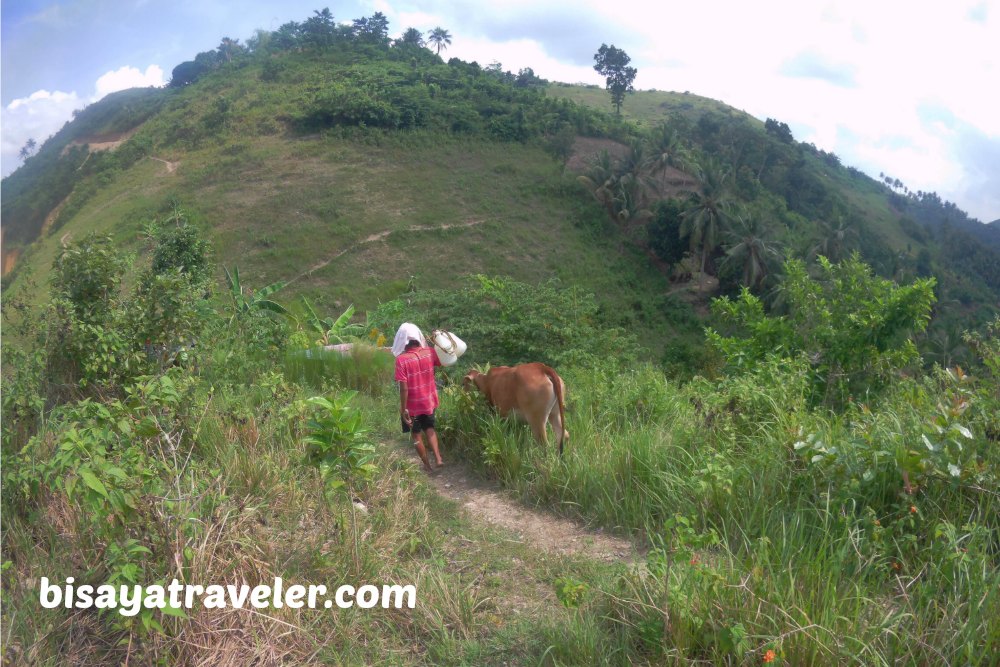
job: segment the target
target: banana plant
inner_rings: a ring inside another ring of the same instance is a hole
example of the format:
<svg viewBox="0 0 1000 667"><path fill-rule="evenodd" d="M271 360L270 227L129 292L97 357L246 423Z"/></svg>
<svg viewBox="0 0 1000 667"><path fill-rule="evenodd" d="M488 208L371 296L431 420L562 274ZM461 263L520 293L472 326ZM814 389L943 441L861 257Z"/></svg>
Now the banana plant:
<svg viewBox="0 0 1000 667"><path fill-rule="evenodd" d="M273 294L285 287L286 283L282 281L275 282L258 290L245 290L240 280L238 266L234 266L232 274L225 266L224 269L235 311L234 317L247 315L256 310L263 310L287 317L291 315L287 309L278 303L268 298Z"/></svg>
<svg viewBox="0 0 1000 667"><path fill-rule="evenodd" d="M310 330L319 335L318 344L329 345L332 341L343 343L346 338L360 335L363 331L363 325L355 323L351 325L350 321L356 311L352 303L340 316L335 319L331 317L322 318L318 315L310 302L303 296L302 300L306 313L306 324Z"/></svg>

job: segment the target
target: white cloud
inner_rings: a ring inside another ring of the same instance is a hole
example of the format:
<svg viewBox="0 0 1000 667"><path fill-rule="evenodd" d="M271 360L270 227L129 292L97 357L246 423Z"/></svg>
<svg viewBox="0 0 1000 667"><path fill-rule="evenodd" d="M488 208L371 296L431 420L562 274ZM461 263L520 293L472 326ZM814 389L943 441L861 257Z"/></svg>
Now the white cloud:
<svg viewBox="0 0 1000 667"><path fill-rule="evenodd" d="M46 90L40 90L25 98L19 98L14 100L8 105L7 109L13 111L41 103L50 104L61 104L68 100L76 101L76 93L66 93L59 91L50 92Z"/></svg>
<svg viewBox="0 0 1000 667"><path fill-rule="evenodd" d="M27 97L15 99L0 111L0 125L2 129L0 140L0 159L3 176L7 175L20 165L19 151L29 139L34 139L39 146L49 136L57 131L71 116L73 110L83 105L75 92L69 92L39 90Z"/></svg>
<svg viewBox="0 0 1000 667"><path fill-rule="evenodd" d="M163 70L157 65L149 65L144 73L134 67L126 66L114 71L109 71L97 79L95 86L94 102L111 93L131 88L142 87L160 87L166 84Z"/></svg>
<svg viewBox="0 0 1000 667"><path fill-rule="evenodd" d="M395 7L387 0L374 0L373 9L381 12L389 18L391 26L395 33L401 35L406 29L413 27L426 32L442 23L441 16L416 9L409 10Z"/></svg>
<svg viewBox="0 0 1000 667"><path fill-rule="evenodd" d="M50 136L59 130L72 116L72 112L100 99L111 93L135 87L162 86L166 83L163 70L157 65L149 65L144 72L134 67L126 66L106 73L96 80L93 94L84 100L74 91L70 92L39 90L26 97L13 100L0 111L0 170L5 177L22 163L17 154L29 139L33 139L40 145Z"/></svg>

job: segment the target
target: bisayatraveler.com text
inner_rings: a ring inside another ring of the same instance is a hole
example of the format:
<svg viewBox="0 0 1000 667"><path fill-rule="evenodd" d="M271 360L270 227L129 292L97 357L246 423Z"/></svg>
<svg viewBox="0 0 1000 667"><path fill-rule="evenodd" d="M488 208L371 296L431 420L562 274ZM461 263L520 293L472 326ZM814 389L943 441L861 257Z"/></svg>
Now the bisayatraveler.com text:
<svg viewBox="0 0 1000 667"><path fill-rule="evenodd" d="M206 586L182 583L175 579L166 585L153 584L147 585L75 584L75 577L68 577L61 586L51 582L47 577L41 577L39 599L41 606L49 609L59 607L82 609L117 609L122 616L135 616L143 609L180 610L201 607L211 609L252 607L256 609L274 608L345 609L356 607L364 609L414 608L416 603L416 587L412 585L384 584L380 586L367 584L356 587L348 584L340 585L330 594L327 586L320 584L294 584L286 586L282 578L276 577L272 584L259 584L252 587L246 584L211 584Z"/></svg>

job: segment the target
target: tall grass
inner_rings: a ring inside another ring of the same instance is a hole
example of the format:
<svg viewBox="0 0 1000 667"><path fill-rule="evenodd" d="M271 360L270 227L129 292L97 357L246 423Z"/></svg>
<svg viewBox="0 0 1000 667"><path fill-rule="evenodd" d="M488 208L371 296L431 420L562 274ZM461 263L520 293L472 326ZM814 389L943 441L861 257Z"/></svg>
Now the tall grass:
<svg viewBox="0 0 1000 667"><path fill-rule="evenodd" d="M996 492L928 477L914 495L908 495L896 462L919 437L919 426L927 421L928 387L905 383L877 404L861 406L842 415L807 408L807 375L792 364L770 366L755 374L677 385L651 369L567 369L569 441L563 458L533 442L526 427L499 419L477 398L448 389L441 412L443 440L530 503L547 503L570 515L633 535L652 546L649 570L624 576L592 601L590 612L607 620L606 630L648 658L732 664L756 664L768 649L787 664L994 664L1000 648L1000 536L1000 505ZM815 461L794 449L809 433L837 451ZM995 448L984 447L986 465L995 471L1000 461Z"/></svg>
<svg viewBox="0 0 1000 667"><path fill-rule="evenodd" d="M286 353L283 366L286 379L312 388L320 388L332 384L345 388L355 389L375 396L392 384L393 358L389 352L361 344L355 344L349 354L343 354L335 350L327 350L321 347L305 350L291 350Z"/></svg>

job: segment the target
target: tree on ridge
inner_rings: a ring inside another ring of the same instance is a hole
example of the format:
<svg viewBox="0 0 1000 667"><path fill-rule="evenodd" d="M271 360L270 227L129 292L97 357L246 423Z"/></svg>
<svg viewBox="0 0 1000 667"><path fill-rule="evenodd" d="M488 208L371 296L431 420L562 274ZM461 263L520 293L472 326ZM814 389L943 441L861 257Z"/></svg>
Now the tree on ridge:
<svg viewBox="0 0 1000 667"><path fill-rule="evenodd" d="M606 77L606 88L609 93L616 108L616 113L620 116L620 110L626 94L634 91L633 83L637 73L636 68L628 66L631 59L624 50L617 48L613 45L602 45L594 57L595 62L594 70Z"/></svg>
<svg viewBox="0 0 1000 667"><path fill-rule="evenodd" d="M440 27L435 27L431 32L427 39L428 43L435 45L437 54L440 55L441 50L447 48L447 46L451 45L451 39L452 37L448 31Z"/></svg>

